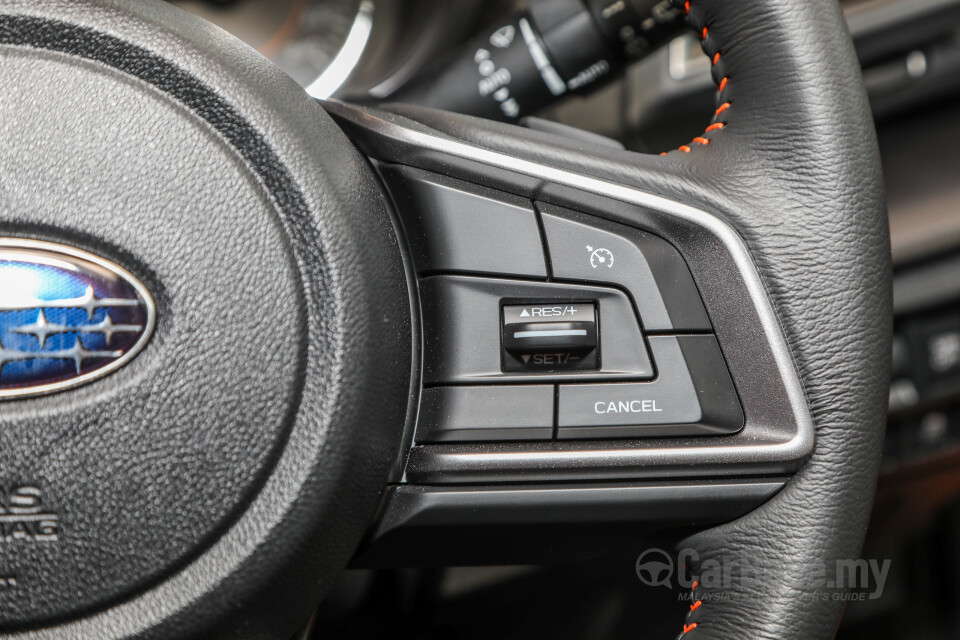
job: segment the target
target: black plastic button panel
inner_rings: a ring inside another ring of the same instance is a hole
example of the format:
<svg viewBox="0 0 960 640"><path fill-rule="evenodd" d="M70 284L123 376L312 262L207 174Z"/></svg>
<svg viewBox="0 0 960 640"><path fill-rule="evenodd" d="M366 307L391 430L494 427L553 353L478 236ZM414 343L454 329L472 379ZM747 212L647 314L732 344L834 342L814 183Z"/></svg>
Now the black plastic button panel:
<svg viewBox="0 0 960 640"><path fill-rule="evenodd" d="M705 309L685 261L671 244L651 234L610 221L406 167L380 165L380 170L392 195L413 254L418 277L424 341L422 378L424 386L415 439L420 444L462 442L533 441L731 434L744 426L744 414Z"/></svg>
<svg viewBox="0 0 960 640"><path fill-rule="evenodd" d="M658 366L659 376L653 382L603 384L559 385L557 411L559 439L660 436L698 434L726 434L736 432L743 426L744 418L738 399L715 338L707 335L691 336L655 336L650 338L651 351Z"/></svg>
<svg viewBox="0 0 960 640"><path fill-rule="evenodd" d="M467 442L533 440L549 440L553 437L555 394L553 385L527 385L491 386L461 386L428 388L423 391L416 439L420 442Z"/></svg>
<svg viewBox="0 0 960 640"><path fill-rule="evenodd" d="M488 273L546 278L547 271L538 222L531 202L514 196L471 185L442 176L406 167L385 166L381 172L401 214L418 273L447 272Z"/></svg>
<svg viewBox="0 0 960 640"><path fill-rule="evenodd" d="M446 386L424 389L416 439L419 443L594 439L687 435L722 435L739 431L744 423L744 416L715 338L708 335L690 336L658 336L650 338L651 348L660 368L660 375L652 382L583 384L488 386Z"/></svg>
<svg viewBox="0 0 960 640"><path fill-rule="evenodd" d="M687 266L677 251L664 240L643 232L552 206L538 203L550 256L553 276L558 279L618 285L631 293L637 306L645 331L667 333L713 330Z"/></svg>

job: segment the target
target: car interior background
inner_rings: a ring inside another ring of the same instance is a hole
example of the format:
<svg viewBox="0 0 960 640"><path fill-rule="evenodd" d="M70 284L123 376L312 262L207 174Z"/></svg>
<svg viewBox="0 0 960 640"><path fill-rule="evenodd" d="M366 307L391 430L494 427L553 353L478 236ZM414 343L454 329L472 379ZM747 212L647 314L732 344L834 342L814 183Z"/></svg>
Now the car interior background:
<svg viewBox="0 0 960 640"><path fill-rule="evenodd" d="M887 197L894 267L894 336L888 422L879 484L863 557L892 559L881 596L849 603L837 636L841 639L954 637L960 634L960 589L952 578L960 562L960 163L955 158L960 139L960 0L840 0L860 60L879 139ZM673 637L684 622L685 607L673 591L645 586L636 576L637 554L659 542L655 536L599 550L584 549L547 564L368 569L361 562L346 572L316 613L316 637L472 640L476 638L597 638ZM419 100L418 83L430 78L479 34L489 39L506 17L568 4L563 0L169 0L231 32L277 63L313 96L372 105ZM601 70L577 92L535 98L543 103L533 110L514 111L507 99L476 108L473 113L593 143L653 154L676 148L699 136L715 107L710 65L695 34L670 22L650 43L638 43L622 30L618 34L631 45L621 69ZM457 109L434 95L422 101Z"/></svg>

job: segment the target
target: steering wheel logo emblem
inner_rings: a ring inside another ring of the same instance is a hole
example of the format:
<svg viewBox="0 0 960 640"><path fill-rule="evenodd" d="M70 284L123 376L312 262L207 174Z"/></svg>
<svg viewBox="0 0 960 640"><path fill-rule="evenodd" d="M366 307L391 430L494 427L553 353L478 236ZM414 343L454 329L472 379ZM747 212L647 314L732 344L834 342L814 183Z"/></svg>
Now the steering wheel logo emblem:
<svg viewBox="0 0 960 640"><path fill-rule="evenodd" d="M144 285L121 267L100 257L69 247L45 242L2 238L0 242L0 359L0 399L47 393L72 387L115 370L142 350L155 325L154 304Z"/></svg>
<svg viewBox="0 0 960 640"><path fill-rule="evenodd" d="M637 559L635 567L636 573L641 582L649 586L669 586L674 570L673 558L664 550L655 548L644 551Z"/></svg>
<svg viewBox="0 0 960 640"><path fill-rule="evenodd" d="M595 269L602 267L612 268L615 260L613 253L609 250L605 248L599 248L595 249L589 245L585 248L590 252L590 264Z"/></svg>

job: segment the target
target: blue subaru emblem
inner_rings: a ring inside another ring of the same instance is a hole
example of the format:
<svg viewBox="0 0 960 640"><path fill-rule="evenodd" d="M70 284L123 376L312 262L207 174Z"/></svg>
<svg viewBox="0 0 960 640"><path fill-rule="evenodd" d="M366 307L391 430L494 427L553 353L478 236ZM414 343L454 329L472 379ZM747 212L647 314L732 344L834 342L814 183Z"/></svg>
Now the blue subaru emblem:
<svg viewBox="0 0 960 640"><path fill-rule="evenodd" d="M155 325L155 310L152 298L143 284L120 266L92 254L58 244L0 237L0 399L54 392L88 382L115 370L133 358L147 343Z"/></svg>

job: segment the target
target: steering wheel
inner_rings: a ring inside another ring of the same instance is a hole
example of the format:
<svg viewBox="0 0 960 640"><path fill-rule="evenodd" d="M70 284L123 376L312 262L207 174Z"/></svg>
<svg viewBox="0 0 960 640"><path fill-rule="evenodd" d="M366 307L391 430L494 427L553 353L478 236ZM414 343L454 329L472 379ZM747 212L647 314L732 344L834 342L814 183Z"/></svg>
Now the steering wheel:
<svg viewBox="0 0 960 640"><path fill-rule="evenodd" d="M853 48L833 0L691 0L678 4L701 39L718 87L716 113L702 135L662 157L401 104L377 109L313 100L267 61L225 33L158 0L6 0L0 6L2 171L0 333L0 626L9 638L290 638L350 560L373 567L447 549L460 562L484 562L504 531L508 548L525 558L518 532L547 532L540 547L578 546L608 525L630 532L669 531L681 548L693 549L691 575L732 556L766 567L763 580L695 581L684 636L829 639L842 615L843 598L825 597L822 576L838 561L857 558L868 520L884 428L891 331L889 242L876 140ZM594 353L546 365L523 339L566 340L563 354Z"/></svg>

